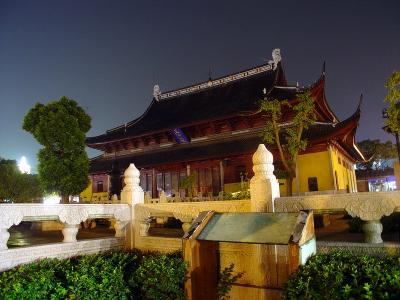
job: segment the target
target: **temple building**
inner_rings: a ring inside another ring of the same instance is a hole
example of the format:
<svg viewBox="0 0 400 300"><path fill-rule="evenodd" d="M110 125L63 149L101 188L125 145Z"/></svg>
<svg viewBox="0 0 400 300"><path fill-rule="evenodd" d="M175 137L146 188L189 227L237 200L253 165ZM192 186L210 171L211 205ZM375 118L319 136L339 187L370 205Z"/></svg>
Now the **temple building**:
<svg viewBox="0 0 400 300"><path fill-rule="evenodd" d="M260 100L268 97L296 103L298 93L310 92L315 104L316 123L306 130L302 136L308 140L307 149L300 153L297 166L296 178L293 183L293 191L298 194L311 192L332 191L355 192L357 188L354 166L355 162L364 158L355 142L355 136L360 116L360 105L349 118L340 122L328 104L325 94L325 67L317 80L311 85L304 87L288 84L283 68L279 49L275 49L272 54L272 60L262 65L236 73L167 92L161 92L158 86L154 87L152 102L145 112L139 117L118 127L108 130L102 135L87 138L86 143L88 147L104 151L101 155L90 160L90 172L92 185L88 192L118 194L122 187L122 174L131 162L141 171L141 187L155 198L162 189L168 196L188 192L182 186L182 182L190 174L194 179L194 195L218 195L221 191L232 192L241 188L241 183L252 176L252 156L262 139L262 134L267 118L260 108ZM266 146L274 153L275 170L281 167L278 153L273 145ZM285 119L282 123L290 122L291 114L288 110L284 115ZM280 180L281 194L285 195L285 180Z"/></svg>

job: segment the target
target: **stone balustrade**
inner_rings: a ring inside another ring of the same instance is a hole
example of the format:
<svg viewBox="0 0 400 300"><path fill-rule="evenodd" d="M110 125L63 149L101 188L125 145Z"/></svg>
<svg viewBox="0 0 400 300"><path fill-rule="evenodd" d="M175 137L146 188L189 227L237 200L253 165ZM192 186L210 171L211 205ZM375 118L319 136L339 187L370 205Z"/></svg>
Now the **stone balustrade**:
<svg viewBox="0 0 400 300"><path fill-rule="evenodd" d="M320 195L293 197L284 197L276 198L274 202L275 211L280 212L292 212L302 210L313 210L316 212L333 212L337 211L346 212L353 217L358 217L365 222L363 228L365 235L365 241L369 243L382 243L381 233L383 228L380 219L384 216L388 216L397 211L400 211L400 191L395 191L391 192L372 192L354 193L340 194Z"/></svg>
<svg viewBox="0 0 400 300"><path fill-rule="evenodd" d="M12 225L17 225L22 221L31 221L58 220L65 225L62 231L64 238L63 242L76 242L76 237L80 223L88 219L103 218L115 218L114 228L116 232L115 237L121 237L125 236L125 227L131 220L131 212L129 206L125 204L57 204L52 205L42 204L0 204L0 250L7 250L7 242L10 236L8 230Z"/></svg>
<svg viewBox="0 0 400 300"><path fill-rule="evenodd" d="M170 203L189 202L193 202L214 201L225 201L223 197L223 193L221 191L218 196L213 196L211 193L206 196L200 193L194 197L182 197L177 193L173 195L175 196L167 196L165 192L164 191L160 191L160 193L159 198L152 198L149 191L148 191L144 193L144 203L148 204L163 203Z"/></svg>
<svg viewBox="0 0 400 300"><path fill-rule="evenodd" d="M250 212L250 200L228 200L226 201L217 201L195 202L171 203L140 204L135 205L135 214L134 218L140 223L140 236L146 236L149 228L148 224L151 222L151 218L164 217L173 217L180 220L183 224L182 229L186 232L189 228L192 221L201 211L213 210L219 212Z"/></svg>
<svg viewBox="0 0 400 300"><path fill-rule="evenodd" d="M126 194L126 203L130 203L135 221L142 236L147 234L151 217L160 217L173 216L183 222L183 229L187 230L191 221L201 210L213 210L222 212L237 211L282 212L292 212L302 210L311 210L322 213L346 212L354 217L360 217L365 223L363 227L365 234L365 242L370 243L382 243L381 234L382 230L381 217L389 215L396 211L400 211L400 191L391 192L343 193L343 191L336 191L330 194L323 192L313 193L309 195L290 197L279 197L279 184L273 173L274 168L272 155L262 143L253 156L253 169L255 174L250 182L250 200L187 202L165 203L169 202L163 193L158 201L150 201L149 196L145 197L139 185L139 172L132 163L125 173L126 187L130 192Z"/></svg>

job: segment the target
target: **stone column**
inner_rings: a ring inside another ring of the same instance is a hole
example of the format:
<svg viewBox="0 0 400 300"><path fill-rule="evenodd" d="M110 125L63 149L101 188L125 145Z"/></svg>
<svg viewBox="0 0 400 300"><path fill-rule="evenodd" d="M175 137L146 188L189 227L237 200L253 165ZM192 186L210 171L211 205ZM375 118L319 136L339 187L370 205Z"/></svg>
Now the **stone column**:
<svg viewBox="0 0 400 300"><path fill-rule="evenodd" d="M64 227L62 230L63 235L64 237L63 242L68 243L73 242L77 242L77 241L76 237L79 229L79 224L70 224L64 223Z"/></svg>
<svg viewBox="0 0 400 300"><path fill-rule="evenodd" d="M7 244L8 240L10 236L10 233L8 232L8 228L0 228L0 250L4 250L8 249Z"/></svg>
<svg viewBox="0 0 400 300"><path fill-rule="evenodd" d="M251 209L252 212L274 212L274 199L280 196L279 187L279 183L274 174L273 157L272 153L267 150L264 144L260 144L252 159L253 161L253 170L255 175L251 178L250 183Z"/></svg>
<svg viewBox="0 0 400 300"><path fill-rule="evenodd" d="M126 203L130 205L132 219L127 229L126 239L126 243L129 249L133 249L135 246L135 204L144 204L144 194L143 190L140 186L140 173L133 163L131 163L124 173L124 179L125 185L121 193L121 203Z"/></svg>
<svg viewBox="0 0 400 300"><path fill-rule="evenodd" d="M191 218L187 218L189 219L184 219L182 224L182 228L185 234L186 233L187 233L191 225L193 219Z"/></svg>
<svg viewBox="0 0 400 300"><path fill-rule="evenodd" d="M139 226L139 235L142 236L146 236L150 235L148 233L150 228L151 218L150 217L143 219L138 222Z"/></svg>
<svg viewBox="0 0 400 300"><path fill-rule="evenodd" d="M182 228L185 233L187 233L189 229L194 218L190 215L186 213L182 212L175 212L173 214L175 218L180 220L182 223Z"/></svg>
<svg viewBox="0 0 400 300"><path fill-rule="evenodd" d="M383 231L383 226L380 221L381 220L371 220L369 221L364 221L364 223L362 227L364 234L364 238L366 243L383 243L383 241L381 237L382 229Z"/></svg>
<svg viewBox="0 0 400 300"><path fill-rule="evenodd" d="M116 220L114 224L115 233L115 237L125 237L125 228L128 222L127 222Z"/></svg>

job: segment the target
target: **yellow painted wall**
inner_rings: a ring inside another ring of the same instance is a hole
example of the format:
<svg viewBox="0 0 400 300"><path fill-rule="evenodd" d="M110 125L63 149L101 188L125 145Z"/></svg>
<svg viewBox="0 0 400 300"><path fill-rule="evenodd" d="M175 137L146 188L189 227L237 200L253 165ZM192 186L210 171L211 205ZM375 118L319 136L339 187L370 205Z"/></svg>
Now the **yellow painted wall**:
<svg viewBox="0 0 400 300"><path fill-rule="evenodd" d="M286 179L278 179L280 191L280 196L286 196Z"/></svg>
<svg viewBox="0 0 400 300"><path fill-rule="evenodd" d="M241 183L239 182L235 183L232 183L224 184L224 192L228 193L232 193L237 192L241 190Z"/></svg>
<svg viewBox="0 0 400 300"><path fill-rule="evenodd" d="M333 146L331 152L333 168L334 172L336 171L337 177L337 189L342 190L349 189L350 192L354 192L357 191L357 187L354 166L354 164L352 163L335 148ZM346 162L347 167L346 165L342 162ZM340 158L340 163L338 162Z"/></svg>
<svg viewBox="0 0 400 300"><path fill-rule="evenodd" d="M320 152L312 153L300 155L298 160L299 178L299 183L300 193L308 192L308 177L317 177L318 185L318 190L334 190L334 185L332 176L332 172L330 168L329 154L328 151L324 151ZM235 192L240 190L240 183L232 183L230 184L224 184L225 192ZM280 186L280 192L281 196L286 196L286 179L278 179ZM297 193L297 184L296 179L293 182L293 190L294 194Z"/></svg>
<svg viewBox="0 0 400 300"><path fill-rule="evenodd" d="M330 190L334 189L334 188L331 170L330 168L329 155L328 151L323 151L321 152L311 153L298 156L298 169L299 179L300 193L309 192L308 183L308 178L313 177L317 177L318 187L318 191L326 190ZM297 184L294 180L293 187L293 191L297 190Z"/></svg>
<svg viewBox="0 0 400 300"><path fill-rule="evenodd" d="M81 192L79 196L80 196L81 202L85 203L86 202L90 202L94 203L99 202L103 202L108 200L108 192L93 192L93 188L92 186L93 184L91 179L90 179L88 187L83 191Z"/></svg>
<svg viewBox="0 0 400 300"><path fill-rule="evenodd" d="M300 155L298 159L298 179L299 181L297 185L297 177L293 180L293 193L296 194L297 192L297 186L299 184L299 193L309 192L308 183L308 178L313 177L317 177L318 187L318 191L329 190L334 190L334 184L330 161L329 152L327 151L323 151L319 152L311 153ZM233 183L231 184L225 184L225 192L234 192L240 190L240 183ZM286 196L286 179L278 179L280 186L280 192L281 196ZM344 171L340 169L340 172Z"/></svg>
<svg viewBox="0 0 400 300"><path fill-rule="evenodd" d="M308 183L308 178L313 177L317 177L318 187L318 191L327 190L333 190L334 188L331 169L330 168L329 154L328 151L323 151L319 152L311 153L299 155L298 162L298 178L294 178L292 188L293 194L309 192ZM279 179L280 187L280 192L281 196L286 196L286 179Z"/></svg>
<svg viewBox="0 0 400 300"><path fill-rule="evenodd" d="M298 159L298 184L297 182L297 178L294 179L292 188L293 194L300 193L309 192L308 183L308 178L313 177L317 177L318 187L318 191L331 190L335 190L334 175L336 170L337 176L337 189L344 190L348 188L351 193L357 191L357 187L354 167L353 163L340 153L338 149L332 147L332 150L323 151L319 152L300 155ZM286 196L286 179L279 179L281 196ZM339 157L341 162L339 165ZM299 190L298 192L297 186L299 186Z"/></svg>

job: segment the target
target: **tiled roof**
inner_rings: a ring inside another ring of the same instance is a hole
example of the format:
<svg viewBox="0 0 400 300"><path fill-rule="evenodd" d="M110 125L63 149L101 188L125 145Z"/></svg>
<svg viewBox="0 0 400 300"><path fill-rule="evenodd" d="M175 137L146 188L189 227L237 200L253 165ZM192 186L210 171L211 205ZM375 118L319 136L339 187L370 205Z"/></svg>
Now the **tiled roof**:
<svg viewBox="0 0 400 300"><path fill-rule="evenodd" d="M275 84L278 79L285 82L283 71L279 62L276 69L270 69L232 81L202 89L197 92L186 93L175 96L157 100L154 98L146 112L140 117L130 122L125 125L108 131L104 134L86 139L86 143L88 146L150 134L175 128L179 128L209 120L217 120L229 117L243 114L256 113L259 109L258 101L264 97L263 90L269 91Z"/></svg>

